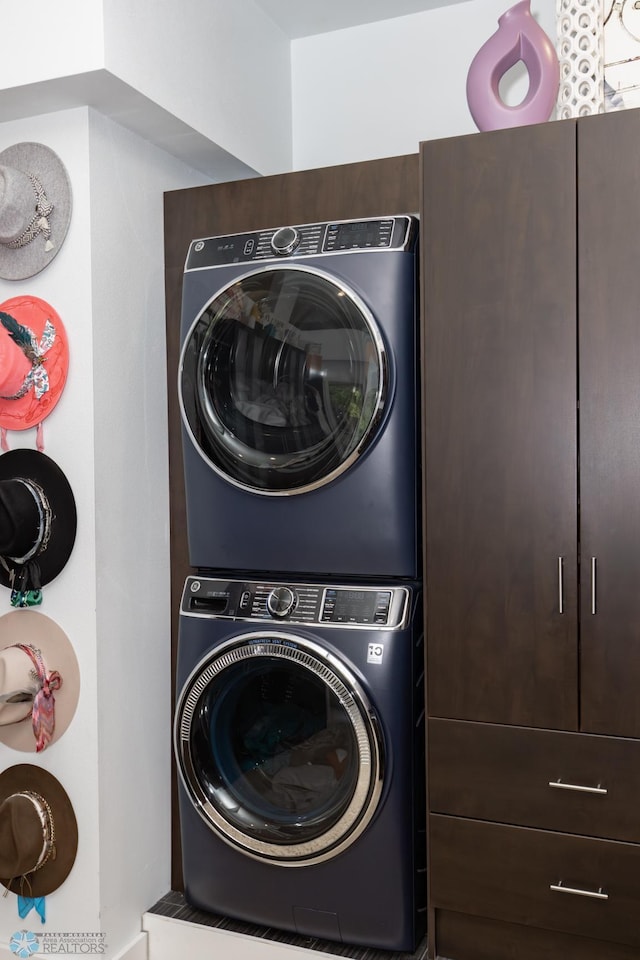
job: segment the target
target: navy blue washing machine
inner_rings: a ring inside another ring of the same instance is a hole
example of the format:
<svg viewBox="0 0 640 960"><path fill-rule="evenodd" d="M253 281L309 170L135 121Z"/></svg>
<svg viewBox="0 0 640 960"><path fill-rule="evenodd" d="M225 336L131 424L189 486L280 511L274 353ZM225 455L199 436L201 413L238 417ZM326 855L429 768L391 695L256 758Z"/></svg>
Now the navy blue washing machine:
<svg viewBox="0 0 640 960"><path fill-rule="evenodd" d="M179 805L185 898L195 908L303 935L398 951L412 951L425 932L426 909L423 666L420 584L293 583L189 576L184 586L180 616L174 744L179 774Z"/></svg>
<svg viewBox="0 0 640 960"><path fill-rule="evenodd" d="M419 579L418 389L416 283L416 217L392 216L384 218L291 226L192 241L188 252L183 285L179 394L182 423L189 562L195 569L253 571L310 576Z"/></svg>

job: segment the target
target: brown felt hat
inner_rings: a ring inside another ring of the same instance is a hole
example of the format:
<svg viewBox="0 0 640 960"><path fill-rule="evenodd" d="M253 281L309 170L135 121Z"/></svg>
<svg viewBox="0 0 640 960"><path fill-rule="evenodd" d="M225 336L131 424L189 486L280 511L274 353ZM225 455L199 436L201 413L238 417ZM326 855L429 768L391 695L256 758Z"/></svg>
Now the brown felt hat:
<svg viewBox="0 0 640 960"><path fill-rule="evenodd" d="M77 820L69 797L59 781L46 770L31 764L19 764L11 767L0 774L0 882L11 892L30 897L38 897L50 894L62 884L72 869L76 857L78 840Z"/></svg>

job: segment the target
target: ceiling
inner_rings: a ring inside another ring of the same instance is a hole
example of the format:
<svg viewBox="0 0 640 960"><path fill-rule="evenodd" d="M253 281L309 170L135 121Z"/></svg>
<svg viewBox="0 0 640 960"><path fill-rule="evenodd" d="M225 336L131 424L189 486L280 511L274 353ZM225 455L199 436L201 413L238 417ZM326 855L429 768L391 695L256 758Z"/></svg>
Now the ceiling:
<svg viewBox="0 0 640 960"><path fill-rule="evenodd" d="M318 34L421 12L461 2L464 0L318 0L255 0L257 4L292 39Z"/></svg>

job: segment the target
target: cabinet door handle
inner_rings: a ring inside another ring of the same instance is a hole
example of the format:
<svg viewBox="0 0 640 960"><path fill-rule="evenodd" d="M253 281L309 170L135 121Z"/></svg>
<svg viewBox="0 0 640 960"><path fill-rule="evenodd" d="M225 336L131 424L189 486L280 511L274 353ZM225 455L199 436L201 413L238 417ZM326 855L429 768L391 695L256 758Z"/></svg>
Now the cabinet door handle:
<svg viewBox="0 0 640 960"><path fill-rule="evenodd" d="M600 786L591 786L562 782L559 778L557 781L549 781L549 786L555 788L601 795L608 795L608 790Z"/></svg>
<svg viewBox="0 0 640 960"><path fill-rule="evenodd" d="M563 558L561 555L558 559L558 606L559 614L564 614L563 593Z"/></svg>
<svg viewBox="0 0 640 960"><path fill-rule="evenodd" d="M608 900L608 894L603 891L601 886L597 891L571 887L564 885L563 881L560 881L556 884L550 884L550 890L556 892L560 892L602 900Z"/></svg>
<svg viewBox="0 0 640 960"><path fill-rule="evenodd" d="M596 614L596 557L591 557L591 614L594 615Z"/></svg>

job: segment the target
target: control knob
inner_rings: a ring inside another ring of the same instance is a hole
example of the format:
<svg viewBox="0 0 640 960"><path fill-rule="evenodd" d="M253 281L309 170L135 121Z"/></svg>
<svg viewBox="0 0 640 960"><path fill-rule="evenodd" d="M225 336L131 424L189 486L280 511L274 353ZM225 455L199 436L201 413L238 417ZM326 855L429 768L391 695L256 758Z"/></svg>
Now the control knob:
<svg viewBox="0 0 640 960"><path fill-rule="evenodd" d="M267 598L267 609L272 616L280 619L285 617L292 612L297 599L295 593L289 587L281 586L273 589L269 594Z"/></svg>
<svg viewBox="0 0 640 960"><path fill-rule="evenodd" d="M299 231L292 227L282 227L275 232L271 240L271 247L274 253L281 255L291 254L299 244L301 240Z"/></svg>

